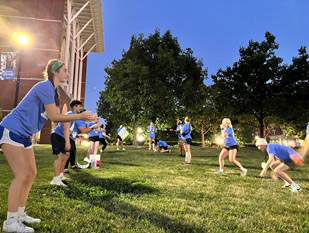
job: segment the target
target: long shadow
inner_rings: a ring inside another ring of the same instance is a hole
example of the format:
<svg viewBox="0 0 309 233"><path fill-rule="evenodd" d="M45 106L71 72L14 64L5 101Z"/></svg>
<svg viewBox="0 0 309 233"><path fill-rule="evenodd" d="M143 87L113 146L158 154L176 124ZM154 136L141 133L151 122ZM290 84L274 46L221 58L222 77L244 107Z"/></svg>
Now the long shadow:
<svg viewBox="0 0 309 233"><path fill-rule="evenodd" d="M146 194L157 193L160 191L159 190L152 187L146 185L136 180L130 180L122 178L100 178L84 172L80 172L80 173L73 174L70 176L74 181L91 186L98 186L102 189L109 191L111 191L117 193L125 193L142 194Z"/></svg>
<svg viewBox="0 0 309 233"><path fill-rule="evenodd" d="M109 164L116 165L131 166L140 167L140 165L131 163L118 162L117 160L117 162L115 161L104 162L103 160L104 163Z"/></svg>
<svg viewBox="0 0 309 233"><path fill-rule="evenodd" d="M98 196L91 195L91 188L87 189L83 188L82 191L78 186L69 185L69 188L64 190L65 193L68 197L86 202L96 207L100 207L108 211L125 218L130 217L136 221L147 220L158 227L163 229L167 232L173 233L177 232L182 233L201 233L208 232L199 226L182 222L182 221L163 215L154 211L149 211L132 205L123 201L117 199L118 194L123 193L130 193L139 195L146 194L151 194L160 192L157 189L141 184L136 185L134 181L121 178L100 178L84 173L73 175L73 179L83 184L87 184L90 186L99 186L104 189L112 192Z"/></svg>

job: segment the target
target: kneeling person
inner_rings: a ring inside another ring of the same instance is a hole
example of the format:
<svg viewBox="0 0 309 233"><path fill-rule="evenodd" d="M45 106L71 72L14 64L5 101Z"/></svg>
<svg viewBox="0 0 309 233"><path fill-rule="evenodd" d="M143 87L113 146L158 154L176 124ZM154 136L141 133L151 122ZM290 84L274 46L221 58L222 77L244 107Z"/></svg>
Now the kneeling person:
<svg viewBox="0 0 309 233"><path fill-rule="evenodd" d="M164 141L163 140L159 140L157 143L157 144L158 149L156 150L162 153L167 153L169 152L168 148L168 144Z"/></svg>

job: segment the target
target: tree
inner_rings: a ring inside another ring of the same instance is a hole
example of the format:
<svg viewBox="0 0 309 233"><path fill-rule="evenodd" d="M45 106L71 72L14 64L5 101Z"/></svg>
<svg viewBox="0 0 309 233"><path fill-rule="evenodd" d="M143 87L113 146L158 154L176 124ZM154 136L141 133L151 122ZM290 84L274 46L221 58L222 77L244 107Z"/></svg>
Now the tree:
<svg viewBox="0 0 309 233"><path fill-rule="evenodd" d="M292 64L287 67L282 81L281 88L281 92L278 97L282 101L278 101L278 112L277 116L281 118L287 122L294 125L300 130L304 130L309 118L309 60L309 56L306 51L306 47L301 47L298 52L298 56L292 59Z"/></svg>
<svg viewBox="0 0 309 233"><path fill-rule="evenodd" d="M248 114L252 116L258 121L260 136L264 136L264 118L276 113L276 104L273 100L277 100L276 96L280 93L280 85L284 68L282 64L282 58L276 56L274 51L280 47L275 41L275 36L268 32L265 32L265 40L261 42L253 41L249 41L249 45L245 48L243 47L239 49L240 57L239 61L235 62L232 67L228 67L224 70L220 69L217 74L212 76L214 83L214 88L216 91L216 103L229 114Z"/></svg>
<svg viewBox="0 0 309 233"><path fill-rule="evenodd" d="M138 121L150 120L154 121L158 119L162 122L172 122L178 114L192 111L194 104L199 101L204 85L203 81L207 75L207 71L203 69L203 65L201 61L194 57L191 49L181 49L177 39L171 35L170 31L165 32L161 37L159 30L157 30L146 39L141 33L138 37L132 36L129 49L122 54L122 58L118 60L114 60L110 67L105 68L106 76L105 84L106 88L100 94L100 98L97 104L98 108L98 114L111 122L126 122L134 127Z"/></svg>

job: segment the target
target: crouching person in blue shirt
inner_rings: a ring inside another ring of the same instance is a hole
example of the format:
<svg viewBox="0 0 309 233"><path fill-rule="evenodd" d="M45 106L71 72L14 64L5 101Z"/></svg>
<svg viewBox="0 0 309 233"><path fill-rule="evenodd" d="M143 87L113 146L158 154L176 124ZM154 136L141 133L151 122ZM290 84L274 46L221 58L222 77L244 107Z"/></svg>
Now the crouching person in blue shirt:
<svg viewBox="0 0 309 233"><path fill-rule="evenodd" d="M160 139L157 143L157 151L161 153L168 153L169 151L168 147L169 147L168 145L165 141L161 140Z"/></svg>
<svg viewBox="0 0 309 233"><path fill-rule="evenodd" d="M34 232L34 229L24 224L40 223L41 219L31 217L25 212L25 208L30 190L36 174L36 165L34 153L32 146L31 136L41 130L48 119L57 122L68 122L80 119L85 120L93 120L97 117L92 114L81 114L65 115L58 113L56 105L59 104L58 94L56 89L62 82L66 82L68 78L67 70L63 62L58 60L50 60L45 69L45 76L47 80L39 82L31 88L31 89L12 112L4 118L0 124L0 143L6 159L13 173L14 177L10 186L8 194L8 207L7 218L3 224L3 232Z"/></svg>
<svg viewBox="0 0 309 233"><path fill-rule="evenodd" d="M294 182L287 173L289 170L293 170L297 166L302 166L304 161L302 157L293 149L289 147L277 144L268 144L264 138L260 138L256 141L256 145L259 150L264 151L266 150L269 157L267 162L260 174L261 178L262 177L266 176L267 171L269 167L273 170L272 178L276 180L278 178L282 179L285 183L283 187L290 187L292 192L298 192L301 190L299 185Z"/></svg>

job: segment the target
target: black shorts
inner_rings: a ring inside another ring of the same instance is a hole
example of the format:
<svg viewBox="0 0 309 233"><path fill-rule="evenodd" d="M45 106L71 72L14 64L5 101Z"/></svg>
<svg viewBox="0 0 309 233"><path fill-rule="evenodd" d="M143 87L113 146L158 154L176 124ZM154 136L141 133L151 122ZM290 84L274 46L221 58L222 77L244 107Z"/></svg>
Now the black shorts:
<svg viewBox="0 0 309 233"><path fill-rule="evenodd" d="M89 137L89 140L93 142L100 141L100 140L99 136L92 136L94 137Z"/></svg>
<svg viewBox="0 0 309 233"><path fill-rule="evenodd" d="M160 151L161 149L168 150L168 147L166 146L159 146Z"/></svg>
<svg viewBox="0 0 309 233"><path fill-rule="evenodd" d="M182 141L186 144L192 145L192 139L190 138L186 139L184 140L186 141Z"/></svg>
<svg viewBox="0 0 309 233"><path fill-rule="evenodd" d="M117 134L117 139L120 139L118 140L123 141L123 139L118 135Z"/></svg>
<svg viewBox="0 0 309 233"><path fill-rule="evenodd" d="M229 147L224 147L225 149L229 151L230 150L236 149L238 151L239 150L239 146L238 145L234 145Z"/></svg>
<svg viewBox="0 0 309 233"><path fill-rule="evenodd" d="M51 134L51 138L52 150L54 155L59 155L61 153L65 153L68 151L65 151L65 139L59 135L55 133L53 133ZM72 155L76 154L76 148L75 141L70 138L71 149L70 150L70 155Z"/></svg>

